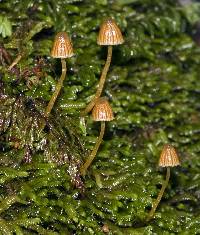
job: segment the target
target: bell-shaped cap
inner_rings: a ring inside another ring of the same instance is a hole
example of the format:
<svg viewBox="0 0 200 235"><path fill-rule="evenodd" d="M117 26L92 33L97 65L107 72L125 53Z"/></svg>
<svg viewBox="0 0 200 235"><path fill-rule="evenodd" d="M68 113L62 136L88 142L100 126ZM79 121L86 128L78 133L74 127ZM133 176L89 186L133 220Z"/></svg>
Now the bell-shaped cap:
<svg viewBox="0 0 200 235"><path fill-rule="evenodd" d="M92 115L94 121L110 121L114 119L114 117L112 109L108 101L104 96L103 98L99 98L96 103L94 107L93 106Z"/></svg>
<svg viewBox="0 0 200 235"><path fill-rule="evenodd" d="M121 31L113 19L108 19L104 21L100 27L99 35L98 36L97 40L97 44L102 45L115 45L122 44L124 41Z"/></svg>
<svg viewBox="0 0 200 235"><path fill-rule="evenodd" d="M174 147L169 144L165 144L163 147L160 157L159 162L159 166L164 167L173 167L179 165L180 165L179 157L178 156L176 151Z"/></svg>
<svg viewBox="0 0 200 235"><path fill-rule="evenodd" d="M53 46L51 53L51 56L54 58L68 58L74 56L73 49L71 41L66 32L60 32L56 35Z"/></svg>

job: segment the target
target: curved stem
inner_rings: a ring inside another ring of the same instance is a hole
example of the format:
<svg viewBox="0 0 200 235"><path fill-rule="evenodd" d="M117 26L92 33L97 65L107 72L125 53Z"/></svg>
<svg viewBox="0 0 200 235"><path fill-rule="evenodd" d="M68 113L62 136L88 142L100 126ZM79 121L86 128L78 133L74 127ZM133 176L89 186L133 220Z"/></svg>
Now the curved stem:
<svg viewBox="0 0 200 235"><path fill-rule="evenodd" d="M54 92L49 102L45 112L45 116L47 117L49 116L51 111L58 96L62 87L64 79L65 79L66 74L67 70L66 67L66 63L65 59L61 59L62 67L62 73L60 78L57 84Z"/></svg>
<svg viewBox="0 0 200 235"><path fill-rule="evenodd" d="M166 188L168 184L170 176L170 169L171 168L167 167L166 177L165 181L164 181L160 191L156 200L151 210L148 215L147 220L147 222L152 219L156 210L156 209L158 206L160 202Z"/></svg>
<svg viewBox="0 0 200 235"><path fill-rule="evenodd" d="M94 97L93 98L90 102L85 109L85 110L82 111L81 115L84 116L91 111L97 100L101 95L105 82L108 71L110 66L112 55L112 46L110 46L112 45L108 46L107 59L103 69L102 72L98 86L97 90Z"/></svg>
<svg viewBox="0 0 200 235"><path fill-rule="evenodd" d="M91 153L84 164L81 168L80 172L82 173L80 174L84 176L85 175L88 168L90 166L96 155L101 143L102 143L103 135L104 137L105 127L105 121L104 121L102 122L101 123L101 129L100 134L93 149Z"/></svg>

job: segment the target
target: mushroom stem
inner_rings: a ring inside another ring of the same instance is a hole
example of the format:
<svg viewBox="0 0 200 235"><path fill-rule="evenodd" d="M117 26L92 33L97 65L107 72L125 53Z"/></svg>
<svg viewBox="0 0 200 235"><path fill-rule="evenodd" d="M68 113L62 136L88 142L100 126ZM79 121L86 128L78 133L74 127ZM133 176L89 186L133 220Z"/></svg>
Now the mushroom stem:
<svg viewBox="0 0 200 235"><path fill-rule="evenodd" d="M14 60L10 66L8 68L9 71L21 60L22 56L22 54L18 54L18 55Z"/></svg>
<svg viewBox="0 0 200 235"><path fill-rule="evenodd" d="M112 45L109 45L108 47L107 58L106 62L102 71L102 72L98 86L97 90L94 97L87 106L82 112L81 115L84 116L91 111L97 100L101 95L105 82L108 71L110 66L112 55Z"/></svg>
<svg viewBox="0 0 200 235"><path fill-rule="evenodd" d="M48 117L49 116L51 111L58 96L63 85L63 82L66 76L67 69L66 67L66 63L65 59L61 59L62 67L62 73L60 79L59 79L57 84L55 88L55 90L49 102L45 112L45 117Z"/></svg>
<svg viewBox="0 0 200 235"><path fill-rule="evenodd" d="M156 200L147 217L147 222L151 220L153 217L157 207L158 207L159 204L166 188L168 184L170 176L170 167L167 167L166 178L162 185L161 189Z"/></svg>
<svg viewBox="0 0 200 235"><path fill-rule="evenodd" d="M102 141L105 131L105 121L102 121L101 124L101 129L100 134L93 149L91 153L84 164L81 168L80 170L81 174L82 175L84 176L85 175L88 168L90 166L96 155L101 143L102 143Z"/></svg>

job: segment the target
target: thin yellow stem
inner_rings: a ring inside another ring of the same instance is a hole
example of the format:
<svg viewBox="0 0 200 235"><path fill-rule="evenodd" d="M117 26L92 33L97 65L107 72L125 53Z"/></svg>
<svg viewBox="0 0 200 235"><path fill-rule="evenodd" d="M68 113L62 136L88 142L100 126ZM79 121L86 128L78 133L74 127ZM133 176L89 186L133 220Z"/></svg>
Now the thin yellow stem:
<svg viewBox="0 0 200 235"><path fill-rule="evenodd" d="M105 121L101 122L101 129L100 134L93 149L91 153L84 164L81 168L80 170L81 174L82 175L84 176L85 175L88 168L91 164L95 157L100 146L101 145L105 130L105 122L103 122Z"/></svg>
<svg viewBox="0 0 200 235"><path fill-rule="evenodd" d="M60 78L55 88L55 90L49 102L45 112L45 117L48 117L49 116L51 111L58 96L63 85L63 82L66 76L67 69L66 67L66 63L65 59L61 59L62 67L62 73Z"/></svg>
<svg viewBox="0 0 200 235"><path fill-rule="evenodd" d="M152 208L147 217L147 222L152 219L157 208L160 202L166 188L168 184L170 176L170 169L171 168L167 167L166 177L165 181L164 181L160 191L156 200Z"/></svg>
<svg viewBox="0 0 200 235"><path fill-rule="evenodd" d="M10 70L21 60L22 56L22 54L18 54L18 55L12 63L8 68L8 70Z"/></svg>
<svg viewBox="0 0 200 235"><path fill-rule="evenodd" d="M101 94L103 90L107 74L110 66L112 55L112 46L110 46L112 45L108 46L107 59L103 69L102 72L98 86L97 90L94 97L93 98L84 110L82 111L81 115L84 116L91 111L97 100L101 95Z"/></svg>

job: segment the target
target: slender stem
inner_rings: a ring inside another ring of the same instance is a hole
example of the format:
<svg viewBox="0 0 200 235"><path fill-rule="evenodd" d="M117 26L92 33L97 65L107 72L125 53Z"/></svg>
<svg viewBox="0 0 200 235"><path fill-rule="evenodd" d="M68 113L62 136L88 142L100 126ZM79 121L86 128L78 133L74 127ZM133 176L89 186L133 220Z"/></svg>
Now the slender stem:
<svg viewBox="0 0 200 235"><path fill-rule="evenodd" d="M67 69L66 67L66 63L65 59L61 59L62 67L62 73L60 78L55 88L55 90L49 102L45 112L45 116L47 117L49 116L51 111L58 96L63 85L63 82L66 76Z"/></svg>
<svg viewBox="0 0 200 235"><path fill-rule="evenodd" d="M156 209L158 206L160 202L166 188L168 184L170 176L170 169L171 168L167 167L166 177L165 181L164 181L160 191L156 200L152 208L147 217L147 222L152 219L156 210Z"/></svg>
<svg viewBox="0 0 200 235"><path fill-rule="evenodd" d="M22 54L18 54L18 55L12 63L8 68L8 70L10 70L21 60L22 56Z"/></svg>
<svg viewBox="0 0 200 235"><path fill-rule="evenodd" d="M11 59L10 55L7 51L3 46L1 46L2 54L5 59L9 65L11 63Z"/></svg>
<svg viewBox="0 0 200 235"><path fill-rule="evenodd" d="M91 153L84 164L81 168L80 172L82 173L80 174L84 176L85 175L88 168L91 164L95 157L99 148L103 138L105 130L105 121L104 121L102 122L101 123L101 129L100 134L93 149Z"/></svg>
<svg viewBox="0 0 200 235"><path fill-rule="evenodd" d="M106 78L110 65L112 56L112 46L110 46L112 45L108 46L107 59L103 69L102 72L98 86L97 90L94 97L93 98L90 102L85 109L85 110L82 111L81 115L84 116L91 111L97 100L101 95L101 93L102 93Z"/></svg>

